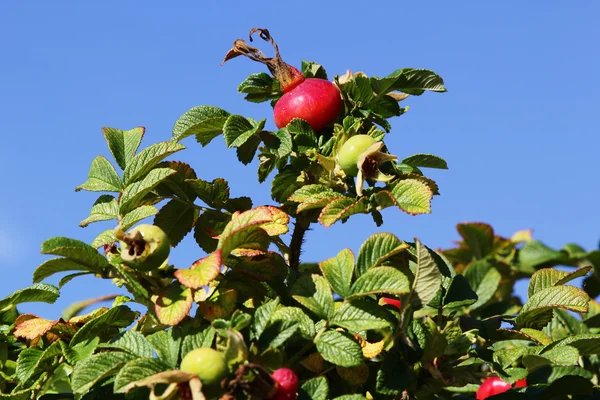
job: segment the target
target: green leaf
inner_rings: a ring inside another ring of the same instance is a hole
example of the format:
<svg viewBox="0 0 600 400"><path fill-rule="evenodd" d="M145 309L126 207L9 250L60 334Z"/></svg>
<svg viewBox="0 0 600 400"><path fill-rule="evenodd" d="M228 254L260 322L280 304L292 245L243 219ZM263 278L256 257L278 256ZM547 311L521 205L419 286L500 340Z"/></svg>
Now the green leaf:
<svg viewBox="0 0 600 400"><path fill-rule="evenodd" d="M326 378L322 376L310 379L304 382L299 390L298 396L298 400L327 400L329 397L329 387Z"/></svg>
<svg viewBox="0 0 600 400"><path fill-rule="evenodd" d="M122 229L127 230L138 222L153 215L157 214L158 210L155 206L148 205L144 205L136 208L129 212L123 217L122 222Z"/></svg>
<svg viewBox="0 0 600 400"><path fill-rule="evenodd" d="M82 271L93 272L97 271L88 267L77 262L71 260L67 258L55 258L46 261L36 268L33 275L33 282L36 283L40 282L46 278L53 275L57 273L68 271Z"/></svg>
<svg viewBox="0 0 600 400"><path fill-rule="evenodd" d="M179 329L171 328L165 331L159 331L147 337L147 338L156 351L158 358L164 362L172 368L176 367L178 362L180 350L182 344L182 340Z"/></svg>
<svg viewBox="0 0 600 400"><path fill-rule="evenodd" d="M319 263L319 267L325 277L335 293L345 298L349 295L350 291L351 282L354 270L354 255L351 250L345 249L341 251L334 257Z"/></svg>
<svg viewBox="0 0 600 400"><path fill-rule="evenodd" d="M115 378L114 389L115 393L123 393L125 388L129 383L138 381L161 372L168 370L169 366L162 362L161 360L152 358L141 358L127 362L120 370Z"/></svg>
<svg viewBox="0 0 600 400"><path fill-rule="evenodd" d="M83 394L87 392L96 384L108 377L115 375L122 367L125 363L137 357L125 352L105 352L96 354L79 362L75 366L71 380L73 392L77 394Z"/></svg>
<svg viewBox="0 0 600 400"><path fill-rule="evenodd" d="M410 292L410 283L407 277L400 271L392 267L375 267L369 269L354 282L350 292L352 297L365 296L373 294L382 293L392 294L396 295L405 294Z"/></svg>
<svg viewBox="0 0 600 400"><path fill-rule="evenodd" d="M176 247L181 241L193 228L196 222L199 212L196 206L192 203L186 203L176 200L171 200L160 209L154 220L154 224L161 228L167 235L171 246Z"/></svg>
<svg viewBox="0 0 600 400"><path fill-rule="evenodd" d="M145 196L149 193L159 184L168 177L177 172L169 168L158 168L150 171L144 178L129 185L123 191L120 200L120 211L123 216L138 206Z"/></svg>
<svg viewBox="0 0 600 400"><path fill-rule="evenodd" d="M237 89L239 93L247 93L245 100L252 102L259 103L273 99L277 99L281 96L281 92L279 82L268 74L266 73L256 73L249 76L239 85Z"/></svg>
<svg viewBox="0 0 600 400"><path fill-rule="evenodd" d="M258 157L259 161L258 174L258 179L259 183L263 183L268 177L275 168L277 160L276 154L269 154L261 153Z"/></svg>
<svg viewBox="0 0 600 400"><path fill-rule="evenodd" d="M92 241L91 246L96 249L102 247L106 244L110 244L116 242L117 240L114 233L114 229L109 229L101 233Z"/></svg>
<svg viewBox="0 0 600 400"><path fill-rule="evenodd" d="M128 326L138 317L139 313L133 311L127 306L122 305L113 308L101 315L85 323L76 333L72 338L69 345L72 346L83 341L97 337L114 328L124 328Z"/></svg>
<svg viewBox="0 0 600 400"><path fill-rule="evenodd" d="M293 323L298 323L298 326L304 338L311 340L315 338L315 325L308 315L306 315L302 309L297 307L280 307L273 313L270 319L271 322L278 321L285 321Z"/></svg>
<svg viewBox="0 0 600 400"><path fill-rule="evenodd" d="M423 305L427 305L433 299L440 289L442 282L442 275L435 260L430 253L430 250L418 240L415 240L416 252L417 260L415 272L415 277L413 283L412 292L415 300Z"/></svg>
<svg viewBox="0 0 600 400"><path fill-rule="evenodd" d="M394 205L403 211L411 215L426 214L431 213L431 201L433 193L430 187L425 183L415 179L404 179L392 185L390 190L384 190L377 193L376 196L377 201L383 208Z"/></svg>
<svg viewBox="0 0 600 400"><path fill-rule="evenodd" d="M394 325L393 319L387 310L374 301L365 299L357 299L345 303L338 309L330 321L331 324L336 325L354 332L364 330L371 330L388 328Z"/></svg>
<svg viewBox="0 0 600 400"><path fill-rule="evenodd" d="M545 384L552 383L561 378L569 375L576 376L581 376L591 381L593 374L578 366L553 366L549 365L537 369L527 376L527 381L528 385Z"/></svg>
<svg viewBox="0 0 600 400"><path fill-rule="evenodd" d="M591 265L586 267L583 267L571 272L561 271L551 268L544 268L537 271L531 277L528 288L528 296L530 297L541 290L545 289L549 287L562 285L572 280L586 275L592 269Z"/></svg>
<svg viewBox="0 0 600 400"><path fill-rule="evenodd" d="M416 154L402 160L401 163L409 165L413 167L435 168L438 169L448 169L448 166L445 160L437 156L429 154Z"/></svg>
<svg viewBox="0 0 600 400"><path fill-rule="evenodd" d="M540 353L539 355L547 359L552 363L556 365L577 365L580 355L579 351L575 347L567 345L557 346L547 351Z"/></svg>
<svg viewBox="0 0 600 400"><path fill-rule="evenodd" d="M473 291L465 277L462 275L455 275L452 279L443 300L444 308L456 308L474 304L478 299L477 294Z"/></svg>
<svg viewBox="0 0 600 400"><path fill-rule="evenodd" d="M29 302L43 302L51 304L57 300L60 294L58 290L55 286L41 283L36 283L26 288L18 290L0 301L0 310L8 306Z"/></svg>
<svg viewBox="0 0 600 400"><path fill-rule="evenodd" d="M326 319L330 318L334 312L334 301L332 293L326 279L319 275L313 274L309 276L304 276L296 281L291 290L292 297L301 304L321 318Z"/></svg>
<svg viewBox="0 0 600 400"><path fill-rule="evenodd" d="M359 106L366 105L373 100L374 95L370 80L365 76L359 75L355 75L353 79L344 84L344 90L348 95L351 100L359 105Z"/></svg>
<svg viewBox="0 0 600 400"><path fill-rule="evenodd" d="M271 197L280 203L284 203L288 201L288 199L302 184L300 180L300 173L290 166L286 166L277 173L273 179L271 187Z"/></svg>
<svg viewBox="0 0 600 400"><path fill-rule="evenodd" d="M261 344L266 348L277 348L281 346L299 330L299 323L286 320L278 320L270 323L261 336Z"/></svg>
<svg viewBox="0 0 600 400"><path fill-rule="evenodd" d="M284 258L279 254L275 252L267 252L269 253L244 257L237 263L233 267L233 271L250 277L253 279L260 281L268 281L284 280L288 274L289 268Z"/></svg>
<svg viewBox="0 0 600 400"><path fill-rule="evenodd" d="M492 251L494 239L494 233L493 229L490 225L482 223L462 223L457 225L457 229L466 244L472 251L475 258L482 259Z"/></svg>
<svg viewBox="0 0 600 400"><path fill-rule="evenodd" d="M316 78L328 80L327 74L323 66L317 63L304 60L302 60L301 69L302 73L305 78Z"/></svg>
<svg viewBox="0 0 600 400"><path fill-rule="evenodd" d="M570 346L576 348L582 356L589 355L600 354L600 334L582 334L578 335L570 336L562 340L557 343L553 343L548 347L552 348L552 346L560 347L561 346Z"/></svg>
<svg viewBox="0 0 600 400"><path fill-rule="evenodd" d="M381 367L377 372L376 385L377 393L382 395L398 397L402 391L407 389L411 383L412 376L408 367L402 360L402 355L395 353L397 354L388 354L381 363Z"/></svg>
<svg viewBox="0 0 600 400"><path fill-rule="evenodd" d="M13 400L29 400L31 399L34 392L34 389L26 389L22 390L14 391L13 392L9 394L5 394L0 392L0 399Z"/></svg>
<svg viewBox="0 0 600 400"><path fill-rule="evenodd" d="M18 357L16 371L16 376L20 382L24 384L37 373L43 371L43 363L48 360L54 359L55 357L62 356L62 349L59 342L55 342L43 350L33 347L27 348L20 352Z"/></svg>
<svg viewBox="0 0 600 400"><path fill-rule="evenodd" d="M96 201L93 205L91 209L90 214L87 218L79 223L79 227L85 227L94 222L110 220L117 219L119 215L118 202L113 196L109 195L101 195Z"/></svg>
<svg viewBox="0 0 600 400"><path fill-rule="evenodd" d="M241 145L237 148L236 153L238 160L245 165L247 165L253 161L255 153L258 149L258 147L261 143L261 139L257 136L252 136Z"/></svg>
<svg viewBox="0 0 600 400"><path fill-rule="evenodd" d="M297 208L297 212L302 212L307 210L321 208L337 199L344 198L343 194L339 193L324 185L315 184L299 187L287 200L300 203Z"/></svg>
<svg viewBox="0 0 600 400"><path fill-rule="evenodd" d="M66 360L73 366L79 362L91 356L94 352L101 338L96 337L96 338L79 343L77 345L71 346L63 341L59 341Z"/></svg>
<svg viewBox="0 0 600 400"><path fill-rule="evenodd" d="M198 142L205 146L217 136L221 134L226 120L230 114L220 108L211 106L198 106L191 109L185 113L178 119L173 128L172 135L172 140L176 141L180 141L188 136L195 135Z"/></svg>
<svg viewBox="0 0 600 400"><path fill-rule="evenodd" d="M589 299L588 295L582 290L578 288L570 286L555 286L541 290L528 299L517 318L516 323L518 327L528 327L536 329L544 327L552 319L552 308L560 308L578 312L587 312Z"/></svg>
<svg viewBox="0 0 600 400"><path fill-rule="evenodd" d="M229 221L229 217L222 213L208 210L201 213L197 220L194 230L194 237L198 245L207 253L211 253L217 248L218 240L215 236L219 235Z"/></svg>
<svg viewBox="0 0 600 400"><path fill-rule="evenodd" d="M87 181L76 188L76 191L84 190L89 191L97 191L120 192L122 187L121 180L114 166L103 156L97 156L92 162L88 175Z"/></svg>
<svg viewBox="0 0 600 400"><path fill-rule="evenodd" d="M179 284L179 282L175 281L159 293L152 296L152 300L155 305L155 312L158 319L162 324L174 326L180 323L190 312L193 302L192 290Z"/></svg>
<svg viewBox="0 0 600 400"><path fill-rule="evenodd" d="M41 254L51 254L66 257L74 261L87 267L92 271L99 271L108 265L108 261L93 247L81 241L64 237L54 237L43 242Z"/></svg>
<svg viewBox="0 0 600 400"><path fill-rule="evenodd" d="M464 274L471 287L475 290L478 298L477 302L470 306L471 309L476 309L486 304L494 295L499 286L502 277L499 271L490 265L487 261L482 260L478 260L471 264L470 264Z"/></svg>
<svg viewBox="0 0 600 400"><path fill-rule="evenodd" d="M266 118L259 122L255 120L246 118L240 115L230 115L224 125L223 132L226 144L228 148L239 147L245 143L250 137L259 133L263 129L266 122Z"/></svg>
<svg viewBox="0 0 600 400"><path fill-rule="evenodd" d="M259 307L257 309L254 316L253 326L256 338L260 338L267 326L270 321L272 315L279 304L279 298L270 301L263 304Z"/></svg>
<svg viewBox="0 0 600 400"><path fill-rule="evenodd" d="M134 298L140 301L145 303L149 297L149 293L147 289L142 286L136 277L131 274L120 264L114 262L113 266L119 273L124 282L127 289L130 293L134 295Z"/></svg>
<svg viewBox="0 0 600 400"><path fill-rule="evenodd" d="M353 339L351 335L333 330L329 330L320 335L317 339L316 344L317 349L323 358L333 364L345 367L359 366L363 360L363 355L360 345Z"/></svg>
<svg viewBox="0 0 600 400"><path fill-rule="evenodd" d="M207 286L220 275L222 261L222 254L220 250L216 250L216 251L203 258L195 261L189 269L178 269L174 274L181 284L187 287L197 290L204 286Z"/></svg>
<svg viewBox="0 0 600 400"><path fill-rule="evenodd" d="M121 333L117 336L107 343L100 344L99 348L117 349L126 351L138 357L143 357L148 358L152 357L153 350L149 341L139 332L131 330L128 330Z"/></svg>
<svg viewBox="0 0 600 400"><path fill-rule="evenodd" d="M357 260L356 271L357 277L361 276L371 268L380 266L387 260L393 256L400 253L408 248L408 244L400 240L392 234L388 233L378 233L369 237L360 247Z"/></svg>
<svg viewBox="0 0 600 400"><path fill-rule="evenodd" d="M208 205L215 208L223 208L230 197L230 190L228 182L222 178L218 178L210 182L200 179L186 180L186 182L193 190L200 199Z"/></svg>
<svg viewBox="0 0 600 400"><path fill-rule="evenodd" d="M318 219L320 223L329 228L335 222L346 219L352 215L366 212L367 210L368 204L365 197L361 197L358 201L348 197L345 197L334 200L324 207L320 214Z"/></svg>
<svg viewBox="0 0 600 400"><path fill-rule="evenodd" d="M520 267L524 269L533 269L547 263L554 265L559 265L566 262L567 257L564 252L551 249L539 241L531 240L532 241L527 241L519 251L518 256Z"/></svg>
<svg viewBox="0 0 600 400"><path fill-rule="evenodd" d="M123 176L123 181L126 186L138 180L150 171L159 163L167 157L185 148L183 145L173 142L162 142L151 145L143 150L133 158L124 171Z"/></svg>
<svg viewBox="0 0 600 400"><path fill-rule="evenodd" d="M438 92L446 92L442 78L432 71L424 69L403 68L395 71L391 74L384 78L371 77L371 83L374 92L378 95L395 91L400 91L414 95L420 95L426 90Z"/></svg>
<svg viewBox="0 0 600 400"><path fill-rule="evenodd" d="M183 339L181 346L181 353L182 357L191 351L198 348L207 347L212 347L214 340L216 332L211 326L207 326L200 331L195 333L186 335Z"/></svg>
<svg viewBox="0 0 600 400"><path fill-rule="evenodd" d="M81 272L79 273L75 273L66 275L60 279L59 283L58 284L58 288L60 289L73 279L78 277L81 276L93 274L90 272Z"/></svg>
<svg viewBox="0 0 600 400"><path fill-rule="evenodd" d="M113 128L105 127L102 131L109 148L115 160L121 169L125 169L128 164L135 154L140 144L146 129L143 127L137 127L130 130L124 131Z"/></svg>

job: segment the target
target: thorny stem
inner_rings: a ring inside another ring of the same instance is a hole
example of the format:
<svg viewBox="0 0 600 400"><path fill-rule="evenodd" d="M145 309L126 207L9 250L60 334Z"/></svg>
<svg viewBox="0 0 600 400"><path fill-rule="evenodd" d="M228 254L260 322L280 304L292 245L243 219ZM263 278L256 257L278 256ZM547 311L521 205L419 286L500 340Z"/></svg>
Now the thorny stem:
<svg viewBox="0 0 600 400"><path fill-rule="evenodd" d="M302 245L304 241L304 236L310 225L310 222L301 217L297 217L296 220L289 248L290 250L290 259L289 264L291 269L298 270L299 268Z"/></svg>

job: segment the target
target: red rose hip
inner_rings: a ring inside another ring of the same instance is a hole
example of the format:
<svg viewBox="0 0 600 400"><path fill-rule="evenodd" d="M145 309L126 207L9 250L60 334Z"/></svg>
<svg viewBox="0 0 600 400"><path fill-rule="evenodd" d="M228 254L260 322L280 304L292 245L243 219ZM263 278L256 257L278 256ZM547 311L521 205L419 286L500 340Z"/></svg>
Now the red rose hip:
<svg viewBox="0 0 600 400"><path fill-rule="evenodd" d="M317 133L335 121L342 110L343 103L340 91L334 83L321 78L305 78L299 70L287 64L281 59L277 45L266 29L255 28L250 31L251 42L253 33L258 32L262 39L269 42L274 46L276 53L275 58L268 58L258 49L248 46L245 41L237 39L234 43L234 47L226 54L224 62L239 55L243 55L253 60L265 64L273 75L279 82L284 95L278 100L274 107L274 118L277 128L286 127L293 118L300 118L305 120Z"/></svg>
<svg viewBox="0 0 600 400"><path fill-rule="evenodd" d="M513 387L526 387L526 379L519 380L512 386L510 384L503 381L498 377L490 377L485 380L480 386L476 394L476 400L483 400L495 395L501 393L505 392L509 390Z"/></svg>
<svg viewBox="0 0 600 400"><path fill-rule="evenodd" d="M271 398L274 400L287 400L296 399L299 382L298 378L294 371L288 368L279 368L273 372L272 377L276 381L277 387L275 395Z"/></svg>

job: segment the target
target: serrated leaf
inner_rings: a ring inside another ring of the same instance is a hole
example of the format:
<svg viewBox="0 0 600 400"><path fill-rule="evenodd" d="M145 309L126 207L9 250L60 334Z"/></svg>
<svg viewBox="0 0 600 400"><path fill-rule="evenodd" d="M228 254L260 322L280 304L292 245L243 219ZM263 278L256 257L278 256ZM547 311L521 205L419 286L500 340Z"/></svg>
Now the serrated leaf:
<svg viewBox="0 0 600 400"><path fill-rule="evenodd" d="M245 248L256 248L254 247L248 247L248 243L256 243L248 239L257 239L253 235L257 230L261 230L270 236L282 235L288 231L289 216L278 208L270 206L262 206L237 214L233 214L231 220L225 227L220 237L217 248L222 250L224 255L228 255L233 250L240 247Z"/></svg>
<svg viewBox="0 0 600 400"><path fill-rule="evenodd" d="M525 243L519 251L518 256L520 267L524 269L534 269L543 264L549 263L553 265L558 265L566 262L566 253L554 250L542 243L536 240L532 240Z"/></svg>
<svg viewBox="0 0 600 400"><path fill-rule="evenodd" d="M305 78L316 78L328 80L327 74L323 66L315 62L310 62L302 59L301 67L301 71Z"/></svg>
<svg viewBox="0 0 600 400"><path fill-rule="evenodd" d="M132 210L126 214L123 218L121 223L121 227L123 230L127 230L138 222L144 219L154 215L159 211L155 206L149 205L142 205Z"/></svg>
<svg viewBox="0 0 600 400"><path fill-rule="evenodd" d="M223 208L229 199L230 193L229 183L224 178L218 178L210 182L200 179L186 180L186 182L192 189L200 199L208 205L215 208Z"/></svg>
<svg viewBox="0 0 600 400"><path fill-rule="evenodd" d="M560 308L578 312L587 312L589 299L588 295L582 290L578 288L570 286L555 286L541 290L528 299L515 321L518 327L529 327L534 329L543 327L549 322L552 317L551 312L552 308Z"/></svg>
<svg viewBox="0 0 600 400"><path fill-rule="evenodd" d="M155 306L155 312L160 322L166 325L174 326L180 323L189 313L191 309L193 301L193 298L191 289L181 285L177 282L174 282L165 289L162 293L152 296L151 299Z"/></svg>
<svg viewBox="0 0 600 400"><path fill-rule="evenodd" d="M382 329L390 327L394 324L393 319L388 311L376 302L371 300L361 299L356 299L344 303L335 313L330 321L331 324L336 325L354 332L364 330L369 330Z"/></svg>
<svg viewBox="0 0 600 400"><path fill-rule="evenodd" d="M301 304L321 318L326 319L330 318L334 312L334 301L332 293L326 279L319 275L313 274L309 276L304 276L297 280L291 289L292 297Z"/></svg>
<svg viewBox="0 0 600 400"><path fill-rule="evenodd" d="M443 304L444 308L456 308L474 304L478 299L477 295L470 286L466 278L462 275L457 275L452 278L445 295L443 299Z"/></svg>
<svg viewBox="0 0 600 400"><path fill-rule="evenodd" d="M397 237L390 233L376 233L368 238L360 247L357 260L356 271L357 277L361 276L371 268L380 266L387 260L395 255L400 253L409 247L408 244L398 239Z"/></svg>
<svg viewBox="0 0 600 400"><path fill-rule="evenodd" d="M561 340L560 342L551 344L550 346L570 346L575 348L579 351L580 355L587 355L600 354L600 334L581 334L579 335L573 335Z"/></svg>
<svg viewBox="0 0 600 400"><path fill-rule="evenodd" d="M368 204L364 196L357 200L347 197L342 197L344 198L335 199L324 207L321 212L318 219L320 223L326 227L330 227L334 223L340 220L343 220L352 215L366 212Z"/></svg>
<svg viewBox="0 0 600 400"><path fill-rule="evenodd" d="M547 351L540 353L539 355L547 359L552 363L556 365L577 365L580 355L579 351L575 347L568 345L558 346L554 347Z"/></svg>
<svg viewBox="0 0 600 400"><path fill-rule="evenodd" d="M74 393L83 394L93 387L97 383L110 376L115 375L120 368L127 362L137 357L125 352L105 352L96 354L77 363L74 369L71 379L72 388Z"/></svg>
<svg viewBox="0 0 600 400"><path fill-rule="evenodd" d="M426 214L431 213L431 201L433 193L430 187L425 183L415 179L404 179L392 185L389 189L377 193L377 200L381 207L386 207L394 205L403 211L411 215Z"/></svg>
<svg viewBox="0 0 600 400"><path fill-rule="evenodd" d="M233 271L250 277L255 280L262 281L284 280L288 274L288 266L284 258L276 252L268 252L265 254L254 255L242 257L240 261L233 266Z"/></svg>
<svg viewBox="0 0 600 400"><path fill-rule="evenodd" d="M81 241L64 237L54 237L43 242L41 254L51 254L66 257L74 261L87 267L92 271L99 271L108 265L108 261L93 247Z"/></svg>
<svg viewBox="0 0 600 400"><path fill-rule="evenodd" d="M316 344L317 349L324 359L336 365L347 367L357 366L361 364L363 360L363 355L360 345L348 334L333 330L329 330L320 335L317 339Z"/></svg>
<svg viewBox="0 0 600 400"><path fill-rule="evenodd" d="M86 182L76 187L76 191L84 190L89 191L97 191L120 192L122 187L121 180L114 166L103 156L97 156L92 162L90 169L88 173L88 178Z"/></svg>
<svg viewBox="0 0 600 400"><path fill-rule="evenodd" d="M245 143L250 137L259 133L264 127L266 119L259 122L252 119L248 119L240 115L234 115L229 116L223 127L223 132L226 144L228 148L239 147Z"/></svg>
<svg viewBox="0 0 600 400"><path fill-rule="evenodd" d="M549 287L562 285L572 280L586 275L592 269L591 265L586 267L583 267L571 272L561 271L551 268L544 268L537 271L531 277L528 288L528 296L530 297L541 290Z"/></svg>
<svg viewBox="0 0 600 400"><path fill-rule="evenodd" d="M355 281L351 288L351 297L367 296L372 294L383 293L398 295L405 294L410 292L410 283L407 277L400 271L392 267L375 267L368 270Z"/></svg>
<svg viewBox="0 0 600 400"><path fill-rule="evenodd" d="M257 136L251 136L242 144L236 149L236 154L239 161L245 165L247 165L253 161L255 155L259 145L261 144L261 139Z"/></svg>
<svg viewBox="0 0 600 400"><path fill-rule="evenodd" d="M28 339L29 340L33 340L44 335L53 328L52 327L58 323L58 321L49 320L41 318L32 318L17 324L13 333L15 337Z"/></svg>
<svg viewBox="0 0 600 400"><path fill-rule="evenodd" d="M130 160L133 158L140 144L146 129L143 127L137 127L133 129L125 131L108 127L104 127L102 131L109 148L115 160L121 169L125 169Z"/></svg>
<svg viewBox="0 0 600 400"><path fill-rule="evenodd" d="M150 171L144 178L129 185L123 191L120 200L120 211L123 216L138 206L141 200L165 179L176 172L169 168L157 168Z"/></svg>
<svg viewBox="0 0 600 400"><path fill-rule="evenodd" d="M124 328L128 326L138 317L139 313L133 311L127 306L122 305L111 309L105 313L89 321L82 326L72 338L70 342L71 346L89 339L100 336L111 329L118 328Z"/></svg>
<svg viewBox="0 0 600 400"><path fill-rule="evenodd" d="M169 366L162 362L161 360L152 358L139 358L141 359L132 360L126 363L120 370L115 378L114 389L115 393L124 393L126 386L133 382L139 381L161 372L168 370Z"/></svg>
<svg viewBox="0 0 600 400"><path fill-rule="evenodd" d="M371 77L371 84L375 93L379 95L393 91L400 91L414 95L420 95L426 90L438 92L446 92L442 78L432 71L424 69L403 68L395 71L391 74L384 78Z"/></svg>
<svg viewBox="0 0 600 400"><path fill-rule="evenodd" d="M216 250L216 251L201 259L195 261L189 269L180 269L175 272L175 276L181 284L189 288L195 289L199 289L204 286L208 286L211 282L219 276L222 263L222 254L220 250Z"/></svg>
<svg viewBox="0 0 600 400"><path fill-rule="evenodd" d="M482 259L492 251L494 239L494 233L493 229L490 225L482 223L462 223L457 225L457 229L466 244L472 251L475 258Z"/></svg>
<svg viewBox="0 0 600 400"><path fill-rule="evenodd" d="M139 332L131 330L128 330L121 333L110 341L110 342L102 344L98 347L102 348L117 349L126 351L138 357L147 358L152 357L153 350L149 341Z"/></svg>
<svg viewBox="0 0 600 400"><path fill-rule="evenodd" d="M217 107L209 106L197 106L187 111L178 119L173 128L172 135L172 140L179 141L191 135L195 135L198 142L205 146L217 136L221 134L226 120L230 114L224 110Z"/></svg>
<svg viewBox="0 0 600 400"><path fill-rule="evenodd" d="M264 331L260 338L261 347L278 349L282 345L299 331L300 323L286 320L278 320L270 323Z"/></svg>
<svg viewBox="0 0 600 400"><path fill-rule="evenodd" d="M175 368L177 364L182 343L180 332L177 328L170 328L166 330L159 331L147 337L148 340L156 351L158 358L164 362L172 368Z"/></svg>
<svg viewBox="0 0 600 400"><path fill-rule="evenodd" d="M341 251L334 257L319 263L319 267L325 277L331 286L334 292L343 297L347 297L350 291L352 277L354 272L354 255L351 250L345 249Z"/></svg>
<svg viewBox="0 0 600 400"><path fill-rule="evenodd" d="M329 387L326 378L322 376L310 379L303 383L299 390L298 396L298 400L327 400L329 397Z"/></svg>
<svg viewBox="0 0 600 400"><path fill-rule="evenodd" d="M212 347L214 340L216 332L211 326L206 326L202 331L186 335L183 339L181 347L181 353L182 357L191 351L198 348L207 347Z"/></svg>
<svg viewBox="0 0 600 400"><path fill-rule="evenodd" d="M33 376L36 371L36 367L40 361L43 351L37 348L27 348L20 352L18 357L15 375L20 382L24 384Z"/></svg>
<svg viewBox="0 0 600 400"><path fill-rule="evenodd" d="M171 246L176 247L193 228L196 222L199 212L197 207L192 203L187 203L177 200L171 200L161 208L154 218L154 224L161 228L167 235Z"/></svg>
<svg viewBox="0 0 600 400"><path fill-rule="evenodd" d="M430 250L419 241L420 240L415 239L415 243L417 260L414 279L412 289L415 298L423 305L428 305L436 295L440 288L442 283L442 275L436 262L430 253Z"/></svg>
<svg viewBox="0 0 600 400"><path fill-rule="evenodd" d="M196 172L194 170L189 164L179 161L164 161L156 165L157 168L169 168L177 172L170 176L157 186L156 191L159 196L167 197L171 197L174 195L185 201L192 203L196 199L196 195L186 182L188 180L193 180L197 178Z"/></svg>
<svg viewBox="0 0 600 400"><path fill-rule="evenodd" d="M57 273L68 271L82 271L93 272L97 270L91 269L87 266L81 264L67 258L55 258L46 261L37 267L33 275L33 282L36 283L40 282L46 278L53 275Z"/></svg>
<svg viewBox="0 0 600 400"><path fill-rule="evenodd" d="M101 195L96 201L93 205L91 209L90 214L87 218L79 223L79 227L85 227L94 222L110 220L117 219L119 215L118 202L113 196L109 195Z"/></svg>
<svg viewBox="0 0 600 400"><path fill-rule="evenodd" d="M448 166L445 160L437 156L430 154L416 154L402 160L401 163L409 165L413 167L435 168L438 169L448 169Z"/></svg>
<svg viewBox="0 0 600 400"><path fill-rule="evenodd" d="M218 241L218 237L229 221L230 217L220 212L212 211L203 211L197 219L194 229L194 237L197 243L206 253L210 253L217 249Z"/></svg>
<svg viewBox="0 0 600 400"><path fill-rule="evenodd" d="M97 249L104 246L105 244L109 244L113 243L117 240L114 234L114 229L109 229L101 233L92 241L91 246L96 249Z"/></svg>
<svg viewBox="0 0 600 400"><path fill-rule="evenodd" d="M486 304L495 294L500 284L502 277L500 273L496 268L483 264L474 264L468 267L467 272L476 268L482 269L482 276L476 286L472 286L472 282L466 273L465 276L477 294L478 300L469 307L472 309L476 309Z"/></svg>
<svg viewBox="0 0 600 400"><path fill-rule="evenodd" d="M312 209L321 208L325 206L334 200L345 197L344 195L333 190L325 185L314 184L303 186L294 192L287 200L300 203L297 208L297 212L300 212Z"/></svg>
<svg viewBox="0 0 600 400"><path fill-rule="evenodd" d="M0 301L0 310L11 305L15 305L28 302L43 302L52 304L57 300L60 294L58 290L55 286L41 283L37 283L23 289L17 290L10 295Z"/></svg>
<svg viewBox="0 0 600 400"><path fill-rule="evenodd" d="M123 181L125 186L126 186L138 180L150 171L159 163L167 157L185 148L183 145L173 142L161 142L152 145L144 149L129 162L123 173Z"/></svg>
<svg viewBox="0 0 600 400"><path fill-rule="evenodd" d="M281 94L280 86L277 80L265 73L256 73L249 76L239 85L237 89L239 93L247 93L245 100L257 103L279 98Z"/></svg>
<svg viewBox="0 0 600 400"><path fill-rule="evenodd" d="M315 326L313 322L308 315L305 314L303 310L297 307L280 307L273 312L270 321L286 321L294 323L298 323L299 328L304 338L311 340L315 338Z"/></svg>
<svg viewBox="0 0 600 400"><path fill-rule="evenodd" d="M253 323L253 327L257 338L261 338L260 337L270 321L272 315L279 304L279 298L269 301L258 307L255 313Z"/></svg>
<svg viewBox="0 0 600 400"><path fill-rule="evenodd" d="M97 336L96 338L83 342L76 344L78 345L70 346L63 341L59 341L62 348L63 353L68 363L74 366L80 361L85 359L91 356L94 352L100 340Z"/></svg>
<svg viewBox="0 0 600 400"><path fill-rule="evenodd" d="M302 185L300 172L290 166L286 166L277 173L273 179L271 186L271 195L272 199L280 203L285 203L292 194Z"/></svg>
<svg viewBox="0 0 600 400"><path fill-rule="evenodd" d="M81 273L68 274L61 278L58 284L58 288L61 289L68 283L75 278L76 278L80 276L89 275L93 273L87 272L79 272Z"/></svg>

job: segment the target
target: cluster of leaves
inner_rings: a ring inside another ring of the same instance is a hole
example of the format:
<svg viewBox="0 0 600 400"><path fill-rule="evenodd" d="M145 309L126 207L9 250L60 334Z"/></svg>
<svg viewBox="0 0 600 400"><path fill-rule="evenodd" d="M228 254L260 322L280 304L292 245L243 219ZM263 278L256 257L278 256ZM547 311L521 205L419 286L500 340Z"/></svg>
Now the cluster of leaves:
<svg viewBox="0 0 600 400"><path fill-rule="evenodd" d="M93 160L86 182L77 189L110 193L100 195L81 227L100 221L115 221L116 228L104 231L90 244L60 236L43 242L42 254L57 256L42 263L34 272L33 285L0 300L0 399L63 398L153 398L157 399L260 398L272 384L260 373L286 366L294 369L302 382L297 398L320 400L471 398L484 378L493 374L511 383L526 377L529 385L508 395L542 399L568 395L597 396L600 371L600 305L589 298L597 295L600 251L587 252L574 244L555 251L521 231L509 239L497 236L489 225L478 223L458 225L462 239L455 248L437 252L417 241L404 241L387 232L369 236L355 255L349 248L320 263L299 262L304 232L317 221L326 227L360 213L370 213L379 226L384 220L379 210L393 205L410 214L430 213L430 200L439 191L436 183L424 176L421 168L448 168L442 158L422 153L385 166L393 179L379 186L374 182L358 196L352 179L336 169L336 154L341 144L355 134L367 134L381 141L391 129L388 119L406 112L398 102L427 90L445 92L441 78L428 70L401 69L381 79L353 73L334 78L344 98L344 115L330 128L316 134L305 121L297 119L275 132L265 131L265 120L260 122L205 105L191 109L176 122L171 141L151 145L138 152L145 129L123 131L107 127L102 131L118 169L103 155ZM276 169L270 194L279 205L254 207L249 197L232 198L227 180L204 181L184 162L165 160L185 148L179 141L193 135L204 146L221 134L245 165L259 157L258 178L262 183ZM167 235L175 248L190 231L204 254L187 269L168 264L149 272L138 271L124 263L116 243L123 232L149 216ZM85 307L108 298L94 299L72 306L56 321L18 312L17 305L30 301L54 303L63 285L86 274L110 280L129 293L110 297L114 304L79 316ZM203 389L198 377L178 370L183 356L198 347L212 347L223 353L230 373L218 394ZM253 74L238 87L250 102L276 101L281 94L277 82L266 74ZM513 293L516 280L530 277L529 296L524 305ZM318 64L304 62L303 73L308 77L326 78L325 70ZM40 282L56 274L67 272L57 287ZM590 273L583 290L566 284ZM294 230L289 243L283 239L294 219ZM400 308L385 303L386 297L400 300ZM568 272L551 268L559 265L572 267Z"/></svg>

